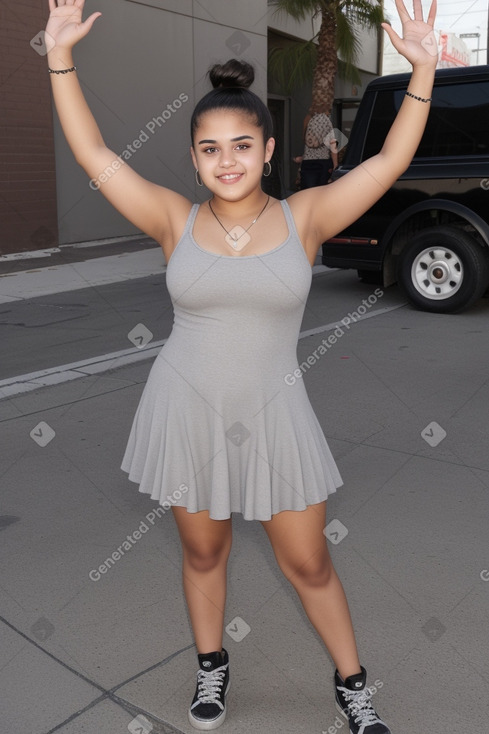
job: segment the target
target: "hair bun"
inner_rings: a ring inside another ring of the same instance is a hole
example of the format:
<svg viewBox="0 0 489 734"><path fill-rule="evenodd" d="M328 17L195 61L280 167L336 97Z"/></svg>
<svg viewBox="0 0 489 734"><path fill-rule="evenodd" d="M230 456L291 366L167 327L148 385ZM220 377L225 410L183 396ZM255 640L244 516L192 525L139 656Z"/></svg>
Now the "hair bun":
<svg viewBox="0 0 489 734"><path fill-rule="evenodd" d="M235 59L230 59L224 64L215 64L209 71L209 75L213 88L222 87L241 87L246 89L250 87L254 80L255 76L253 66L246 62Z"/></svg>

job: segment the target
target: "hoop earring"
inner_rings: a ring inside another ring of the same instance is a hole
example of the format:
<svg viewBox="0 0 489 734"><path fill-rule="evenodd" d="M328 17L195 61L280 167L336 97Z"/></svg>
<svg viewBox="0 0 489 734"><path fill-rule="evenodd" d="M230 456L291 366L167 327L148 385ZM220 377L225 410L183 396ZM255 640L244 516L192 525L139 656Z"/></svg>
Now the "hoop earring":
<svg viewBox="0 0 489 734"><path fill-rule="evenodd" d="M204 185L198 170L197 168L195 171L195 179L198 186L202 186Z"/></svg>
<svg viewBox="0 0 489 734"><path fill-rule="evenodd" d="M271 175L272 169L270 161L267 161L265 164L263 175L263 176L268 177ZM268 166L267 172L265 172L265 167Z"/></svg>

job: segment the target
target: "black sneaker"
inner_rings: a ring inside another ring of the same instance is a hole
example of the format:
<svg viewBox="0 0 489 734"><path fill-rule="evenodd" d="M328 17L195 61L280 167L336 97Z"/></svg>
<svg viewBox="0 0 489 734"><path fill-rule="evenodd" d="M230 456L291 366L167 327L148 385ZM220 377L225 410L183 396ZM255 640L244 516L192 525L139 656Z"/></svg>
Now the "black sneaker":
<svg viewBox="0 0 489 734"><path fill-rule="evenodd" d="M371 692L366 686L366 670L361 666L361 673L349 676L344 682L336 670L335 675L336 697L336 708L348 720L351 734L391 734L390 730L378 716L371 703Z"/></svg>
<svg viewBox="0 0 489 734"><path fill-rule="evenodd" d="M227 651L223 648L222 653L218 651L205 654L198 654L200 669L197 674L197 688L191 705L188 712L188 718L193 727L200 730L212 730L217 728L224 722L226 714L225 698L230 686L229 671L229 659Z"/></svg>

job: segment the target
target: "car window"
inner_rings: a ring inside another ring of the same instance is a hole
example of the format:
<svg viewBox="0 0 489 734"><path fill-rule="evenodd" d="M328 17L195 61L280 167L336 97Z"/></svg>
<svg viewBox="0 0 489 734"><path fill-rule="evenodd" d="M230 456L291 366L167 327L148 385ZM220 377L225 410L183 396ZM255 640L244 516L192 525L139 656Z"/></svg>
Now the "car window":
<svg viewBox="0 0 489 734"><path fill-rule="evenodd" d="M474 156L489 155L489 82L481 81L461 84L450 84L436 86L433 91L433 100L428 121L424 135L414 158L449 156ZM363 160L379 152L392 122L404 98L404 90L378 90L374 105L367 138L363 154Z"/></svg>

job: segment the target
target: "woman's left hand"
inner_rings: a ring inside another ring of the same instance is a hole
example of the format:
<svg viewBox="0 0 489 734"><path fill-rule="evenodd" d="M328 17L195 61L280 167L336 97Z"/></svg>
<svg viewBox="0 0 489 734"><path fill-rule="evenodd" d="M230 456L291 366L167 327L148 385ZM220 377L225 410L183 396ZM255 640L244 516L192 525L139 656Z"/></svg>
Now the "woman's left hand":
<svg viewBox="0 0 489 734"><path fill-rule="evenodd" d="M411 18L405 7L403 0L396 0L396 5L402 24L403 35L402 39L387 22L381 25L387 33L395 49L402 55L414 66L424 66L435 67L438 59L438 47L433 28L436 14L436 0L432 0L427 21L424 21L421 0L413 0L414 18Z"/></svg>

